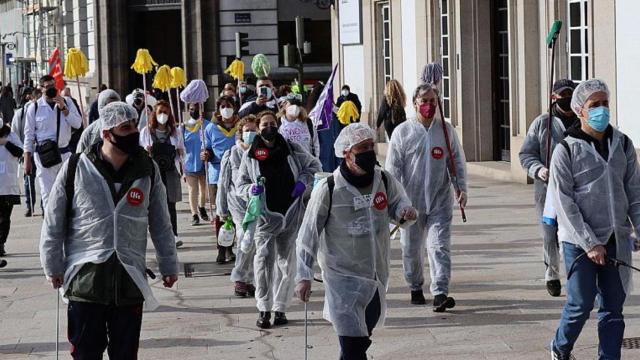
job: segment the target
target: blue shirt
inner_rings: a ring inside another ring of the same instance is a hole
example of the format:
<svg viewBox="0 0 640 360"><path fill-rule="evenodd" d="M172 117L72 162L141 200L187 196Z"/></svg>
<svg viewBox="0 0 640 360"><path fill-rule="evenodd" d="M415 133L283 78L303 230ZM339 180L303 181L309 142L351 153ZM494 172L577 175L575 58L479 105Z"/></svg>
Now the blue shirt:
<svg viewBox="0 0 640 360"><path fill-rule="evenodd" d="M187 173L196 173L204 170L204 164L200 157L200 153L202 149L201 133L201 129L205 129L210 123L208 120L204 119L203 125L194 132L190 132L183 124L182 131L184 138L185 151L184 166L184 171Z"/></svg>
<svg viewBox="0 0 640 360"><path fill-rule="evenodd" d="M225 134L222 127L214 123L210 123L206 126L205 133L205 142L207 150L213 151L213 158L210 158L208 172L208 184L217 184L220 170L220 165L224 152L230 149L235 145L236 137L236 129L235 127Z"/></svg>

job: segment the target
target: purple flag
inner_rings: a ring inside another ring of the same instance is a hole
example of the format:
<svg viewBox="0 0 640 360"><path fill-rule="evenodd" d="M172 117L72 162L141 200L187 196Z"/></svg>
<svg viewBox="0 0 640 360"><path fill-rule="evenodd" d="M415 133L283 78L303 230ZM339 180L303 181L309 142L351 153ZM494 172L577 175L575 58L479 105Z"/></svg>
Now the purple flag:
<svg viewBox="0 0 640 360"><path fill-rule="evenodd" d="M336 64L326 85L320 95L314 107L310 112L309 116L318 130L324 130L330 128L332 118L333 106L333 81L339 64Z"/></svg>

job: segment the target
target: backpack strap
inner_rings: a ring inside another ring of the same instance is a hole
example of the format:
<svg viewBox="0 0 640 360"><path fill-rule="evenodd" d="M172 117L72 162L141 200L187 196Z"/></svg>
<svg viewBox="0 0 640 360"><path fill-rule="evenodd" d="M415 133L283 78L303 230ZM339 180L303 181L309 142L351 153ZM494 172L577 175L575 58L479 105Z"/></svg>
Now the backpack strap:
<svg viewBox="0 0 640 360"><path fill-rule="evenodd" d="M625 154L626 154L628 147L629 139L627 135L625 134L623 134L623 147Z"/></svg>
<svg viewBox="0 0 640 360"><path fill-rule="evenodd" d="M570 158L571 156L571 152L569 144L567 143L565 139L562 139L560 143L566 150L569 156Z"/></svg>
<svg viewBox="0 0 640 360"><path fill-rule="evenodd" d="M335 179L333 175L332 175L328 177L327 178L327 182L329 194L329 202L327 216L324 226L325 228L327 224L330 216L332 205L332 197L335 186Z"/></svg>
<svg viewBox="0 0 640 360"><path fill-rule="evenodd" d="M67 200L67 209L66 211L68 220L71 216L73 196L75 192L75 180L77 167L81 154L82 153L73 153L68 161L67 173L67 177L65 185L65 192Z"/></svg>

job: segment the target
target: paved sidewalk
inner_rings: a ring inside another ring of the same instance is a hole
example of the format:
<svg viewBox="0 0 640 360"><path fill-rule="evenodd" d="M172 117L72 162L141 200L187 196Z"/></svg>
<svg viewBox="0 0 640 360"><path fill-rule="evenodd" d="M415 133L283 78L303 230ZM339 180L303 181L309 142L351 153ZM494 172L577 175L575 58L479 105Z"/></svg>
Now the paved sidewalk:
<svg viewBox="0 0 640 360"><path fill-rule="evenodd" d="M434 314L429 307L410 306L408 290L403 281L399 240L393 243L386 326L375 329L370 353L372 359L544 359L549 357L546 348L555 331L564 298L550 298L544 288L541 246L533 208L533 187L472 177L470 181L469 222L462 225L458 211L454 213L455 224L452 230L453 254L453 283L450 290L458 305L450 313ZM257 312L253 299L239 299L233 296L232 285L226 276L231 266L196 265L193 277L185 278L182 271L175 290L164 289L158 281L151 283L162 306L158 311L144 314L139 357L143 359L259 359L304 360L304 308L297 300L288 315L289 326L262 331L255 327ZM40 266L37 247L42 217L25 219L21 207L14 211L12 231L7 245L9 266L0 270L0 359L55 358L56 293L46 284ZM180 203L179 208L179 231L185 246L178 251L181 263L211 262L215 260L214 240L209 225L191 227L187 203ZM314 282L314 292L309 308L310 325L309 330L309 359L338 359L337 339L330 325L322 319L322 285ZM587 324L575 351L577 359L595 359L597 351L596 323L592 319ZM626 302L626 338L640 337L640 297L633 293ZM61 311L63 358L69 358L66 340L66 311L63 307ZM623 359L640 359L640 350L624 350ZM148 258L150 268L157 269L151 251Z"/></svg>

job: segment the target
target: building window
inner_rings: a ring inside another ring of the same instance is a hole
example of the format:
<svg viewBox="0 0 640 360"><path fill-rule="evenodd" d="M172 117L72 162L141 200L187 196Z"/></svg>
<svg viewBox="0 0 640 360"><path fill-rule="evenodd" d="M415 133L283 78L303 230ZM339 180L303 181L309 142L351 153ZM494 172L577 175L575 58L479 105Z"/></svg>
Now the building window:
<svg viewBox="0 0 640 360"><path fill-rule="evenodd" d="M494 106L497 123L499 152L498 159L504 161L510 161L510 143L511 139L510 124L510 97L509 88L510 84L509 71L509 47L508 4L507 0L498 0L494 2L493 26L494 28L494 73L494 97L495 101Z"/></svg>
<svg viewBox="0 0 640 360"><path fill-rule="evenodd" d="M442 92L443 110L445 119L450 121L450 110L451 106L450 83L451 79L450 72L450 42L449 19L449 14L448 10L449 0L441 0L440 5L440 24L441 30L440 45L441 60L443 68L442 81Z"/></svg>
<svg viewBox="0 0 640 360"><path fill-rule="evenodd" d="M568 20L569 25L568 34L567 46L569 58L568 65L568 72L570 79L578 82L587 80L589 76L589 59L587 14L588 8L588 0L568 0Z"/></svg>
<svg viewBox="0 0 640 360"><path fill-rule="evenodd" d="M382 22L382 36L383 52L382 56L383 60L383 70L384 80L385 84L392 79L392 62L391 57L392 53L391 42L391 22L390 5L387 3L381 6Z"/></svg>

